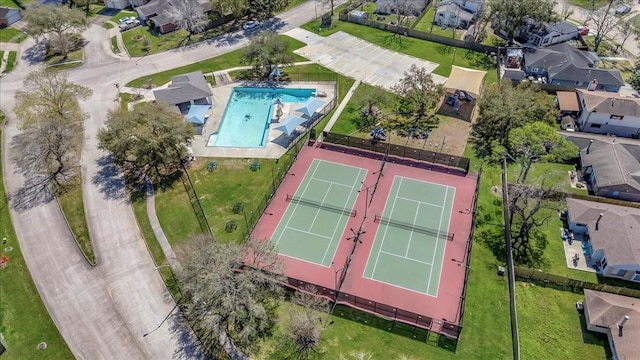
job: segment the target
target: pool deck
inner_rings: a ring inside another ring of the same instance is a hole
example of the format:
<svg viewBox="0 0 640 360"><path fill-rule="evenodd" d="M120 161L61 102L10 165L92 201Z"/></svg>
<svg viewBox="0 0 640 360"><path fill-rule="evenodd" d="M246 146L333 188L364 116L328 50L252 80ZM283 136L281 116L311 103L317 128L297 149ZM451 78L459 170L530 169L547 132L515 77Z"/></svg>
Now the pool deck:
<svg viewBox="0 0 640 360"><path fill-rule="evenodd" d="M204 127L203 134L195 136L192 142L192 148L193 152L196 157L217 157L240 158L278 158L285 153L293 137L289 138L282 132L274 128L280 125L274 114L268 137L268 141L266 146L257 148L239 147L216 147L207 146L210 136L218 130L228 102L235 87L245 87L249 85L241 81L232 83L212 88L213 100L212 113L208 119ZM325 92L328 96L319 98L327 103L331 102L336 95L333 83L323 82L292 82L280 87L287 88L314 88L318 92ZM280 119L284 120L289 114L299 104L295 103L291 104L288 103L283 106L283 113Z"/></svg>

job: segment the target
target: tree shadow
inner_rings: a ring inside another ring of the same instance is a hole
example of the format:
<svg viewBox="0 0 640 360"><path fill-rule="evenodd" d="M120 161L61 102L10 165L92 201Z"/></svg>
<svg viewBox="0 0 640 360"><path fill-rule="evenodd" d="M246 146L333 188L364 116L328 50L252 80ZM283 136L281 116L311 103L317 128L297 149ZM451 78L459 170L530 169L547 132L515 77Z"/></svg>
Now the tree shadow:
<svg viewBox="0 0 640 360"><path fill-rule="evenodd" d="M169 324L169 330L172 335L177 341L177 345L174 354L174 358L179 359L210 359L211 357L203 347L199 339L194 332L185 319L181 311L176 311L176 314L171 317Z"/></svg>
<svg viewBox="0 0 640 360"><path fill-rule="evenodd" d="M46 40L41 40L31 47L26 49L23 53L22 60L26 61L31 65L37 64L45 61L46 55Z"/></svg>
<svg viewBox="0 0 640 360"><path fill-rule="evenodd" d="M14 210L21 211L27 210L50 202L55 198L55 191L53 190L49 180L46 176L31 174L24 182L22 187L8 197L10 205Z"/></svg>
<svg viewBox="0 0 640 360"><path fill-rule="evenodd" d="M104 156L98 159L97 162L99 169L92 179L92 183L98 186L107 199L116 200L124 199L128 197L128 193L126 183L121 177L119 168L112 162L112 156L108 155L109 156Z"/></svg>

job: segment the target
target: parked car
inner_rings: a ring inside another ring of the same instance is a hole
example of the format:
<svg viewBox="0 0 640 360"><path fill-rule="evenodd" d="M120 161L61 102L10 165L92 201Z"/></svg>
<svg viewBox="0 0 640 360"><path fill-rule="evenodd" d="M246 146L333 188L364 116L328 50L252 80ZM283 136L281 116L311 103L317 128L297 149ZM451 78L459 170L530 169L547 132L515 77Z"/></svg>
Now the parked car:
<svg viewBox="0 0 640 360"><path fill-rule="evenodd" d="M140 21L138 19L131 17L127 17L129 18L124 18L120 19L120 23L119 28L120 26L120 31L125 31L136 27L140 25Z"/></svg>
<svg viewBox="0 0 640 360"><path fill-rule="evenodd" d="M620 5L615 9L615 14L618 15L624 15L630 12L631 9L632 8L627 5L624 4Z"/></svg>
<svg viewBox="0 0 640 360"><path fill-rule="evenodd" d="M254 28L258 26L260 22L252 20L250 21L249 21L242 26L243 30L249 30Z"/></svg>
<svg viewBox="0 0 640 360"><path fill-rule="evenodd" d="M588 27L584 26L579 26L578 29L579 35L584 36L588 35L590 31L590 29Z"/></svg>

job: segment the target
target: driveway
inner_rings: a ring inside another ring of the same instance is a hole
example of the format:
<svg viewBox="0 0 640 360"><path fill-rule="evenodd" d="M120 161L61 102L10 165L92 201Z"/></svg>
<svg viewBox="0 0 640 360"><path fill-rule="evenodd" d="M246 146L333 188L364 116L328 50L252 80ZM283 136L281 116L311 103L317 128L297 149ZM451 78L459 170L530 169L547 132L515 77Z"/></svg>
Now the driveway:
<svg viewBox="0 0 640 360"><path fill-rule="evenodd" d="M89 267L76 246L59 209L55 203L48 203L20 211L11 208L11 216L29 269L48 311L74 355L80 359L144 359L197 358L190 335L172 325L171 320L147 336L142 336L157 327L174 308L174 304L153 264L137 226L132 209L126 198L122 182L116 170L97 148L96 132L103 126L108 110L114 108L116 94L115 83L125 83L132 79L216 56L240 48L247 43L245 33L240 32L217 38L207 42L138 59L121 59L110 52L110 42L106 30L94 24L84 35L89 42L86 51L86 65L69 71L70 80L93 88L94 95L81 105L89 117L85 120L85 140L83 148L82 168L85 212L99 265L94 268ZM8 193L15 193L25 180L18 174L10 160L9 143L11 138L18 133L15 118L10 111L14 105L13 93L22 86L22 81L27 74L41 65L37 62L30 64L30 58L35 56L33 39L28 39L22 46L23 51L18 65L14 71L0 80L0 107L7 113L8 124L4 130L3 152L4 176ZM314 18L314 2L309 1L262 25L282 33Z"/></svg>

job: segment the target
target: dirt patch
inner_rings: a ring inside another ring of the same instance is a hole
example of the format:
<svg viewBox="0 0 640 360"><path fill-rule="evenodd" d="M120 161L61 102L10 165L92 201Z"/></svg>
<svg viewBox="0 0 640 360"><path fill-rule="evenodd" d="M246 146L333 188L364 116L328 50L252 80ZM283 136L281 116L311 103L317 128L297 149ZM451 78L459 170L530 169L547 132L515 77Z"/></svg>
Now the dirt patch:
<svg viewBox="0 0 640 360"><path fill-rule="evenodd" d="M427 139L409 139L405 145L416 148L422 148L426 150L435 151L458 156L462 156L467 142L471 127L470 122L444 115L439 115L440 121L438 127L432 130Z"/></svg>

